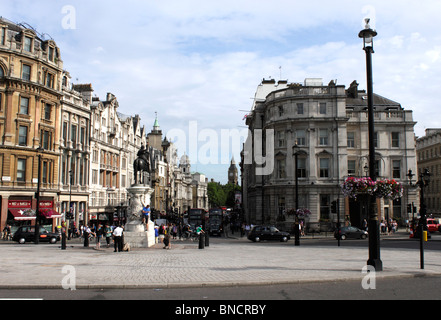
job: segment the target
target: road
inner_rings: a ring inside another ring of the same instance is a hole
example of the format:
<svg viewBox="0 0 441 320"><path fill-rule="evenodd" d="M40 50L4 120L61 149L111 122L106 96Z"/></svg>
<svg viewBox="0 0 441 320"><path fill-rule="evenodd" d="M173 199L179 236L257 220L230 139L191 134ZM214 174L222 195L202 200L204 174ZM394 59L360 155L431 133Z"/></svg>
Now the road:
<svg viewBox="0 0 441 320"><path fill-rule="evenodd" d="M441 299L441 278L428 276L410 277L402 278L386 278L376 279L369 289L363 289L361 281L321 281L305 283L258 286L210 287L187 288L125 289L79 289L74 291L50 289L46 290L10 290L0 290L0 298L59 300L138 300L161 301L205 301L222 300L234 301L251 300L256 301L311 300L398 300ZM381 242L381 248L394 248L398 250L419 250L419 240L411 239L405 236L383 236ZM316 238L301 238L301 246L324 247L337 246L337 241L330 237L318 237ZM432 239L424 244L425 250L441 250L441 234L432 234ZM346 240L341 242L342 247L368 247L368 240ZM253 247L265 246L263 247L293 246L293 241L286 243L274 242L248 243ZM232 240L220 238L211 238L212 243L227 243L233 247L237 244L247 242L247 239Z"/></svg>
<svg viewBox="0 0 441 320"><path fill-rule="evenodd" d="M375 288L363 289L361 281L339 281L306 283L283 285L254 286L218 287L188 288L158 289L96 289L92 290L82 289L73 291L65 290L0 290L0 299L33 299L56 300L165 300L183 301L187 300L198 301L223 300L233 301L250 300L257 301L280 300L439 300L441 296L441 277L414 277L413 278L379 279L375 282Z"/></svg>

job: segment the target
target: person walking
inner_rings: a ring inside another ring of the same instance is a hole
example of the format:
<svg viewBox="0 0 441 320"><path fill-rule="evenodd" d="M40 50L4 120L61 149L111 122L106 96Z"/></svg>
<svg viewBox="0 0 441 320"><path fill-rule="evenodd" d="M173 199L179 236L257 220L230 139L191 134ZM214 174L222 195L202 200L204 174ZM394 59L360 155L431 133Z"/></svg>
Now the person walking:
<svg viewBox="0 0 441 320"><path fill-rule="evenodd" d="M84 243L84 247L89 247L89 238L91 231L88 225L85 225L83 228Z"/></svg>
<svg viewBox="0 0 441 320"><path fill-rule="evenodd" d="M119 225L114 229L113 233L114 239L114 252L121 252L123 249L122 239L123 233L123 228Z"/></svg>
<svg viewBox="0 0 441 320"><path fill-rule="evenodd" d="M98 224L97 228L96 229L95 236L96 234L96 245L95 249L98 250L100 249L100 241L103 236L104 232L104 230L101 224Z"/></svg>
<svg viewBox="0 0 441 320"><path fill-rule="evenodd" d="M108 249L110 246L110 242L112 235L112 228L107 224L106 223L104 230L104 232L106 240L106 245Z"/></svg>

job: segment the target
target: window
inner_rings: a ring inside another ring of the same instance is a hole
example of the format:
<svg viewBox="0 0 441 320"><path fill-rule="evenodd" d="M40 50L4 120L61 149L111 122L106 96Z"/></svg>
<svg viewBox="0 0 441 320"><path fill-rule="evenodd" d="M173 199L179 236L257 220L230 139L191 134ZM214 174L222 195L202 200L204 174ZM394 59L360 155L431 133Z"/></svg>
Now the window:
<svg viewBox="0 0 441 320"><path fill-rule="evenodd" d="M286 178L285 163L286 162L285 159L281 159L277 160L277 170L278 170L277 174L278 178Z"/></svg>
<svg viewBox="0 0 441 320"><path fill-rule="evenodd" d="M326 114L326 103L320 103L319 106L319 113L322 114Z"/></svg>
<svg viewBox="0 0 441 320"><path fill-rule="evenodd" d="M356 161L354 160L348 160L348 175L356 175Z"/></svg>
<svg viewBox="0 0 441 320"><path fill-rule="evenodd" d="M32 46L32 39L31 37L25 36L24 39L24 44L23 49L28 52L31 52Z"/></svg>
<svg viewBox="0 0 441 320"><path fill-rule="evenodd" d="M52 149L51 148L51 139L52 137L50 132L45 130L42 130L42 145L43 149L48 150Z"/></svg>
<svg viewBox="0 0 441 320"><path fill-rule="evenodd" d="M98 171L97 169L93 169L92 172L92 184L97 184L98 182Z"/></svg>
<svg viewBox="0 0 441 320"><path fill-rule="evenodd" d="M2 67L0 67L0 78L3 78L4 76L4 71Z"/></svg>
<svg viewBox="0 0 441 320"><path fill-rule="evenodd" d="M81 127L80 130L80 142L84 147L85 143L85 127Z"/></svg>
<svg viewBox="0 0 441 320"><path fill-rule="evenodd" d="M323 195L320 195L320 219L326 220L330 218L330 195L324 194L326 195L321 194Z"/></svg>
<svg viewBox="0 0 441 320"><path fill-rule="evenodd" d="M299 158L298 156L297 163L297 177L300 178L306 178L306 158Z"/></svg>
<svg viewBox="0 0 441 320"><path fill-rule="evenodd" d="M319 132L319 145L324 146L324 145L328 145L328 130L326 129L320 129Z"/></svg>
<svg viewBox="0 0 441 320"><path fill-rule="evenodd" d="M54 60L54 51L55 51L53 47L49 47L49 49L48 56L49 60L53 62Z"/></svg>
<svg viewBox="0 0 441 320"><path fill-rule="evenodd" d="M22 114L26 114L26 116L29 112L29 98L24 97L20 97L20 108L19 113Z"/></svg>
<svg viewBox="0 0 441 320"><path fill-rule="evenodd" d="M42 164L42 182L44 183L48 183L48 173L47 175L48 167L48 163L47 161L43 161Z"/></svg>
<svg viewBox="0 0 441 320"><path fill-rule="evenodd" d="M52 106L49 104L45 104L44 109L44 119L47 120L51 120L51 116Z"/></svg>
<svg viewBox="0 0 441 320"><path fill-rule="evenodd" d="M296 135L297 145L301 146L305 146L306 144L306 134L305 130L296 130Z"/></svg>
<svg viewBox="0 0 441 320"><path fill-rule="evenodd" d="M379 145L378 132L374 132L374 147L377 148L378 148Z"/></svg>
<svg viewBox="0 0 441 320"><path fill-rule="evenodd" d="M399 132L393 132L391 133L392 147L398 148L399 146Z"/></svg>
<svg viewBox="0 0 441 320"><path fill-rule="evenodd" d="M279 106L278 109L279 116L283 116L284 112L284 107L283 106Z"/></svg>
<svg viewBox="0 0 441 320"><path fill-rule="evenodd" d="M67 124L68 126L67 122L63 122L63 129L62 136L65 143L67 140Z"/></svg>
<svg viewBox="0 0 441 320"><path fill-rule="evenodd" d="M393 160L392 163L392 177L395 178L401 178L401 161L399 160Z"/></svg>
<svg viewBox="0 0 441 320"><path fill-rule="evenodd" d="M304 110L303 103L297 103L297 114L304 114Z"/></svg>
<svg viewBox="0 0 441 320"><path fill-rule="evenodd" d="M71 140L73 144L73 147L76 148L77 140L77 127L76 125L72 125L71 128Z"/></svg>
<svg viewBox="0 0 441 320"><path fill-rule="evenodd" d="M329 177L329 158L320 158L319 164L320 162L320 166L319 171L320 169L319 175L321 178L325 178Z"/></svg>
<svg viewBox="0 0 441 320"><path fill-rule="evenodd" d="M45 86L49 87L50 88L54 88L54 79L56 77L52 74L48 72L46 73L45 82Z"/></svg>
<svg viewBox="0 0 441 320"><path fill-rule="evenodd" d="M4 27L2 27L0 33L0 45L5 45L6 33L6 28Z"/></svg>
<svg viewBox="0 0 441 320"><path fill-rule="evenodd" d="M28 127L26 126L19 126L19 139L18 144L21 146L26 146L27 144L27 135Z"/></svg>
<svg viewBox="0 0 441 320"><path fill-rule="evenodd" d="M355 132L347 132L347 147L350 148L354 148L355 146Z"/></svg>
<svg viewBox="0 0 441 320"><path fill-rule="evenodd" d="M26 159L18 159L17 162L17 181L20 182L25 182L26 180Z"/></svg>
<svg viewBox="0 0 441 320"><path fill-rule="evenodd" d="M22 66L22 80L30 81L31 77L31 66L24 64Z"/></svg>
<svg viewBox="0 0 441 320"><path fill-rule="evenodd" d="M278 147L285 147L285 131L278 131L277 135L278 139Z"/></svg>

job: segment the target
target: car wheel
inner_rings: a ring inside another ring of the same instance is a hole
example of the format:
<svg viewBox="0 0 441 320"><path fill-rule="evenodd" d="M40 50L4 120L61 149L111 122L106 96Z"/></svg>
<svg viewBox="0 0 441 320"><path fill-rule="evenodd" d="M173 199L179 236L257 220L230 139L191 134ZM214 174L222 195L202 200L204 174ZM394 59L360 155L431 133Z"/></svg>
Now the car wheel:
<svg viewBox="0 0 441 320"><path fill-rule="evenodd" d="M50 241L51 244L55 244L57 241L57 239L55 238L51 238Z"/></svg>
<svg viewBox="0 0 441 320"><path fill-rule="evenodd" d="M342 240L345 240L346 238L346 234L345 236L344 234L340 236L341 241Z"/></svg>
<svg viewBox="0 0 441 320"><path fill-rule="evenodd" d="M362 234L361 237L361 239L366 239L367 237L367 235L366 234Z"/></svg>
<svg viewBox="0 0 441 320"><path fill-rule="evenodd" d="M25 238L20 238L18 241L19 244L24 244L26 242Z"/></svg>
<svg viewBox="0 0 441 320"><path fill-rule="evenodd" d="M260 242L260 237L256 236L254 239L255 242Z"/></svg>
<svg viewBox="0 0 441 320"><path fill-rule="evenodd" d="M282 236L281 242L287 242L288 240L288 239L285 235L283 238Z"/></svg>

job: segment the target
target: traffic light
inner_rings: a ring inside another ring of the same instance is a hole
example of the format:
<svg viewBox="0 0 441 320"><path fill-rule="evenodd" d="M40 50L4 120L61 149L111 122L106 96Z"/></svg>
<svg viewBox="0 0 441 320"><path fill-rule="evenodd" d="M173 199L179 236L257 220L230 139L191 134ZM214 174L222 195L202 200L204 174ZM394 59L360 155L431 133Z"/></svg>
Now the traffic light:
<svg viewBox="0 0 441 320"><path fill-rule="evenodd" d="M407 213L412 213L412 206L413 205L409 204L407 206Z"/></svg>

